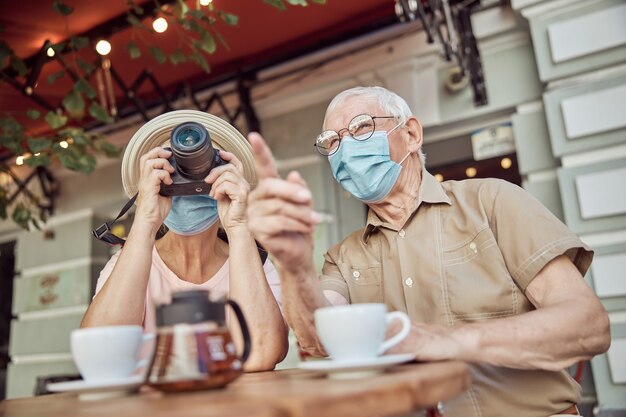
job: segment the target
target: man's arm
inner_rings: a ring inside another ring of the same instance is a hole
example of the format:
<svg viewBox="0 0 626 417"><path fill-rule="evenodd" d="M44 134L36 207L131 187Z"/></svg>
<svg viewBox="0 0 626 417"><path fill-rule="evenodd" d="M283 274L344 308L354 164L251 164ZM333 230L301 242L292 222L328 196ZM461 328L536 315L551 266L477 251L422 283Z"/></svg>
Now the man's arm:
<svg viewBox="0 0 626 417"><path fill-rule="evenodd" d="M541 369L553 371L564 369L580 360L588 359L607 350L610 344L610 337L608 316L599 300L586 283L578 270L567 256L559 256L547 264L527 286L526 295L537 309L516 316L466 324L454 327L447 327L438 325L414 324L412 333L401 345L394 348L393 352L414 352L419 360L459 359L470 362L480 362L500 366L523 369Z"/></svg>
<svg viewBox="0 0 626 417"><path fill-rule="evenodd" d="M297 172L291 172L284 181L279 178L271 152L260 135L252 132L248 137L254 152L256 169L259 179L258 187L250 193L247 212L248 226L256 240L262 244L274 257L280 274L284 311L288 324L294 331L302 348L313 355L325 355L315 331L313 313L318 308L331 305L321 289L312 259L313 247L313 229L320 220L320 215L313 210L311 193L305 182Z"/></svg>

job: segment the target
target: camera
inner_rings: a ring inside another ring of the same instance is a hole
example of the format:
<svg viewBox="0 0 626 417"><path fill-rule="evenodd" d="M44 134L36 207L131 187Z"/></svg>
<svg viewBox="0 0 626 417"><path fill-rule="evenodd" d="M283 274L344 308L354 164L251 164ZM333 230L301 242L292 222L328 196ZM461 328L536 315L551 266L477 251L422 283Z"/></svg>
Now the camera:
<svg viewBox="0 0 626 417"><path fill-rule="evenodd" d="M211 189L211 185L204 182L205 178L213 168L226 164L219 155L219 151L213 148L209 132L203 125L195 122L186 122L177 126L172 130L170 138L171 148L167 149L173 153L168 160L175 170L171 177L174 182L170 185L162 183L160 187L160 195L169 197L174 196L183 196L203 194L208 194Z"/></svg>

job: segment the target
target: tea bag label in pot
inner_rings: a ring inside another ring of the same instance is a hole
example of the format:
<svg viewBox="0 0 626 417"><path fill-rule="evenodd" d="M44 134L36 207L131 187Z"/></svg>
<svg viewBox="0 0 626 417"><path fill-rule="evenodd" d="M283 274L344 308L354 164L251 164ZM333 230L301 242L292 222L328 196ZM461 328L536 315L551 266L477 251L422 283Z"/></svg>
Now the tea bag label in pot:
<svg viewBox="0 0 626 417"><path fill-rule="evenodd" d="M241 310L234 301L228 300L216 302L209 300L207 291L188 291L174 294L171 304L157 307L157 339L155 352L146 383L162 391L177 391L210 389L224 386L242 374L242 366L250 352L250 338L247 326ZM232 307L239 322L244 342L244 351L241 357L237 356L235 345L225 322L225 314L226 304Z"/></svg>

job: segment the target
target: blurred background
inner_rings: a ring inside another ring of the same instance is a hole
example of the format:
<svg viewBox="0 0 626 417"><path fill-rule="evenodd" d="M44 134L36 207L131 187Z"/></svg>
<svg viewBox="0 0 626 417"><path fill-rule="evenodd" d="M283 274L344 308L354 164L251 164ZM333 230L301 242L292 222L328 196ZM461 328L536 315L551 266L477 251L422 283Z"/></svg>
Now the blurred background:
<svg viewBox="0 0 626 417"><path fill-rule="evenodd" d="M297 169L312 187L316 209L325 216L315 233L316 263L321 268L325 249L365 223L365 207L335 184L326 161L312 148L328 102L336 93L356 85L382 85L404 97L424 126L427 167L440 181L494 176L518 184L534 195L597 252L587 279L610 313L613 342L609 352L571 370L583 386L584 415L614 416L626 414L626 101L626 1L620 0L261 0L77 1L32 0L0 3L0 399L33 395L38 377L76 373L69 351L69 332L77 327L95 288L95 280L114 249L92 238L91 229L115 217L126 200L120 177L121 152L135 131L147 120L169 110L189 108L216 114L236 126L241 132L260 131L268 139L282 175ZM132 221L132 212L113 231L124 238ZM298 359L291 355L283 367Z"/></svg>

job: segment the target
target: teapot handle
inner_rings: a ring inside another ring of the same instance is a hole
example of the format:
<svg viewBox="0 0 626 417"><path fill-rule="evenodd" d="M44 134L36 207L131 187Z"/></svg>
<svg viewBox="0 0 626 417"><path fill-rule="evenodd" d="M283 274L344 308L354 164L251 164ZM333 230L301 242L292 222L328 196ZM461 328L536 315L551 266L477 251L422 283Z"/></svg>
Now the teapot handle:
<svg viewBox="0 0 626 417"><path fill-rule="evenodd" d="M240 359L244 364L248 358L250 354L251 346L251 340L249 330L242 311L239 305L233 300L227 299L226 303L231 306L235 313L240 326L244 343L244 350Z"/></svg>

